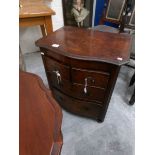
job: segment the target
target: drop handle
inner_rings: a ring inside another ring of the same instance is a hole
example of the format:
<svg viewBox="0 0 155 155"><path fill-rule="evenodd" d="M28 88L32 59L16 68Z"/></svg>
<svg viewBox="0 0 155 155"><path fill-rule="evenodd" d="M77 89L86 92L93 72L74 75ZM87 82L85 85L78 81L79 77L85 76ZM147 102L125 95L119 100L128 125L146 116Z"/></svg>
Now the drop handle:
<svg viewBox="0 0 155 155"><path fill-rule="evenodd" d="M61 75L59 71L53 71L53 72L56 76L58 84L62 83L61 82Z"/></svg>
<svg viewBox="0 0 155 155"><path fill-rule="evenodd" d="M84 92L86 94L88 94L88 86L87 88L88 84L88 80L90 80L90 82L94 83L95 82L93 78L92 77L88 77L86 78L85 79Z"/></svg>

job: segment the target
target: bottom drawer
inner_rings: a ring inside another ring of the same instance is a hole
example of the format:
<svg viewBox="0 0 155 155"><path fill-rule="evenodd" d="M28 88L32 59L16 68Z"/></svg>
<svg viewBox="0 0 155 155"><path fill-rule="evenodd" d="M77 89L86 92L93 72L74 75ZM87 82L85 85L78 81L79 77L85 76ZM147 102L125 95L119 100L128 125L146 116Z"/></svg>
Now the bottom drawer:
<svg viewBox="0 0 155 155"><path fill-rule="evenodd" d="M67 96L55 89L52 90L55 97L59 104L65 109L70 112L74 113L78 115L89 117L96 119L98 119L103 107L97 104L95 104L91 102L82 101L77 99L72 98Z"/></svg>

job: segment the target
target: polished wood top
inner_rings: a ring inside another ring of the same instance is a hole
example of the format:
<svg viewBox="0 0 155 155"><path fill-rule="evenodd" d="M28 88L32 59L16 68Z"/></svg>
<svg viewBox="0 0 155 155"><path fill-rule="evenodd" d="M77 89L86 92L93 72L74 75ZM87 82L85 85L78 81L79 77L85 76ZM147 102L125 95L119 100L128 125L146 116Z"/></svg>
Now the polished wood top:
<svg viewBox="0 0 155 155"><path fill-rule="evenodd" d="M57 155L61 152L60 151L62 144L61 126L62 118L62 113L61 109L55 100L52 96L51 91L50 91L44 86L42 81L39 77L34 74L24 72L20 71L20 76L19 87L20 85L19 91L20 89L19 98L19 137L20 135L19 142L19 149L20 155L48 155L52 154Z"/></svg>
<svg viewBox="0 0 155 155"><path fill-rule="evenodd" d="M42 2L30 1L23 1L19 4L21 4L21 8L19 8L19 18L23 18L34 17L44 16L55 15L55 13L52 9L47 6Z"/></svg>
<svg viewBox="0 0 155 155"><path fill-rule="evenodd" d="M92 60L97 61L102 61L118 65L124 64L128 62L129 60L130 51L132 38L127 34L117 34L105 32L101 32L90 29L81 28L66 26L43 38L37 41L36 44L37 46L45 48L53 51L54 52L70 57L78 59ZM59 47L54 47L50 46L53 44L59 44Z"/></svg>

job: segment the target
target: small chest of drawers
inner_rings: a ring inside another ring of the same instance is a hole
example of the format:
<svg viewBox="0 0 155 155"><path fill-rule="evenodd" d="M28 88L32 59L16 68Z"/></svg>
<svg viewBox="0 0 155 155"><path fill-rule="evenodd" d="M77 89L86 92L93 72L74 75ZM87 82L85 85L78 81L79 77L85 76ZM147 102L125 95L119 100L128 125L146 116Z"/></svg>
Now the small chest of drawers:
<svg viewBox="0 0 155 155"><path fill-rule="evenodd" d="M114 34L110 33L105 33L81 28L69 27L64 27L37 41L36 45L40 47L40 48L49 85L52 90L55 97L58 102L62 107L68 111L78 115L84 116L96 119L98 121L102 122L104 119L114 87L119 72L120 66L128 62L129 58L129 51L130 47L131 39L129 35ZM57 47L53 46L55 44L59 45Z"/></svg>

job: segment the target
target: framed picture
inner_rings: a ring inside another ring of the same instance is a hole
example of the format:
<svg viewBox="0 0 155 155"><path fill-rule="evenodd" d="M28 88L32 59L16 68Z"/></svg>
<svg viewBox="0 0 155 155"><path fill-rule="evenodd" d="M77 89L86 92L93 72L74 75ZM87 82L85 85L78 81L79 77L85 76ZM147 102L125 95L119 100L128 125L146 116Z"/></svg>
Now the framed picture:
<svg viewBox="0 0 155 155"><path fill-rule="evenodd" d="M94 0L62 0L63 7L64 23L66 25L82 27L91 27L92 25L93 6L93 4Z"/></svg>

